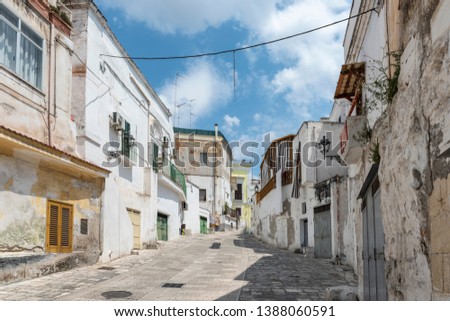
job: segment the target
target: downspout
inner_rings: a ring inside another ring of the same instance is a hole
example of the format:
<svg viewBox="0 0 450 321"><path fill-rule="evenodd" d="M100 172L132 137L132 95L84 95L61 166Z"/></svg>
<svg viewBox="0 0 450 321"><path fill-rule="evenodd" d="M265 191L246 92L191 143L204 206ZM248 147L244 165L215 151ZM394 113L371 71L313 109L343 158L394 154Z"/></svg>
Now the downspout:
<svg viewBox="0 0 450 321"><path fill-rule="evenodd" d="M217 149L218 129L218 124L215 124L214 126L215 130L214 143L214 156L213 175L213 214L215 218L216 216L216 169L217 153Z"/></svg>
<svg viewBox="0 0 450 321"><path fill-rule="evenodd" d="M47 121L48 141L48 146L52 146L51 122L51 111L50 111L52 103L51 98L51 94L52 66L52 52L54 37L54 25L50 23L50 39L48 49L49 47L48 53L49 51L48 63L49 61L48 68L48 83L47 104Z"/></svg>

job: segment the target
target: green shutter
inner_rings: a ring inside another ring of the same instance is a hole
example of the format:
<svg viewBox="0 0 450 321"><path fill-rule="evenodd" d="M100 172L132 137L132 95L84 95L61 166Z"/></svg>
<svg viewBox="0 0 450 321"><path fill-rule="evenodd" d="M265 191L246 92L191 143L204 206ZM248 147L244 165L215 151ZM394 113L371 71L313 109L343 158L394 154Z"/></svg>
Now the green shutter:
<svg viewBox="0 0 450 321"><path fill-rule="evenodd" d="M156 173L158 170L158 158L159 148L157 144L153 143L153 169Z"/></svg>
<svg viewBox="0 0 450 321"><path fill-rule="evenodd" d="M130 134L130 125L126 120L122 136L122 155L126 156L126 157L130 158L130 144L129 140Z"/></svg>

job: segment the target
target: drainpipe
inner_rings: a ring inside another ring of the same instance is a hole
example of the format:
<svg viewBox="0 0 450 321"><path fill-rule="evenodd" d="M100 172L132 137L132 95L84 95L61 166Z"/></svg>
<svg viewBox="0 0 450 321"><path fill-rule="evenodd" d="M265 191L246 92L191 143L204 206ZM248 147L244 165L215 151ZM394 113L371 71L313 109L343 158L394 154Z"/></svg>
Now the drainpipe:
<svg viewBox="0 0 450 321"><path fill-rule="evenodd" d="M52 145L51 123L51 108L52 102L51 95L52 91L51 87L52 73L52 56L53 52L52 52L54 41L54 25L50 23L50 39L48 47L49 48L48 53L48 78L47 99L47 123L48 139L48 143L51 147Z"/></svg>
<svg viewBox="0 0 450 321"><path fill-rule="evenodd" d="M214 156L213 175L213 215L216 216L216 170L217 150L218 130L218 124L215 124L214 126L215 130L214 143Z"/></svg>

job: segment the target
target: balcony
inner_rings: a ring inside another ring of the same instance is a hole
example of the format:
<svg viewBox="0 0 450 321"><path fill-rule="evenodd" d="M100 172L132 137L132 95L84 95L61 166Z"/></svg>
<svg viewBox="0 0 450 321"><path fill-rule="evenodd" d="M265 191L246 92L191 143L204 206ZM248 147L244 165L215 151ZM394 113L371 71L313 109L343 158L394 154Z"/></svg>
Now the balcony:
<svg viewBox="0 0 450 321"><path fill-rule="evenodd" d="M260 192L256 194L256 199L257 203L260 203L263 198L269 194L272 190L276 188L276 176L273 176L268 182L262 189Z"/></svg>
<svg viewBox="0 0 450 321"><path fill-rule="evenodd" d="M363 115L359 116L352 116L348 117L343 129L340 135L340 151L342 159L348 164L354 164L358 162L362 155L364 142L359 141L355 138L362 136L361 135L357 135L362 133L368 125L367 116Z"/></svg>
<svg viewBox="0 0 450 321"><path fill-rule="evenodd" d="M184 174L173 164L169 162L169 163L164 166L162 171L165 176L169 178L174 183L179 187L181 188L185 196L186 196L186 182Z"/></svg>

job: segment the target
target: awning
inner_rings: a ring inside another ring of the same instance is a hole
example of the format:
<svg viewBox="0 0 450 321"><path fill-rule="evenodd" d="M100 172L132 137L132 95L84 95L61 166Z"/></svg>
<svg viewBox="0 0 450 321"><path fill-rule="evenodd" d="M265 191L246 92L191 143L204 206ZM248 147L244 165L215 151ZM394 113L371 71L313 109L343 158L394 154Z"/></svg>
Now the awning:
<svg viewBox="0 0 450 321"><path fill-rule="evenodd" d="M70 154L36 140L32 138L0 125L0 153L11 157L23 160L30 163L37 164L42 167L75 177L98 178L104 178L109 176L110 171Z"/></svg>
<svg viewBox="0 0 450 321"><path fill-rule="evenodd" d="M351 100L355 94L357 88L360 83L360 81L364 80L365 76L365 63L363 62L358 63L346 64L342 66L337 86L334 98L336 99L345 98Z"/></svg>

